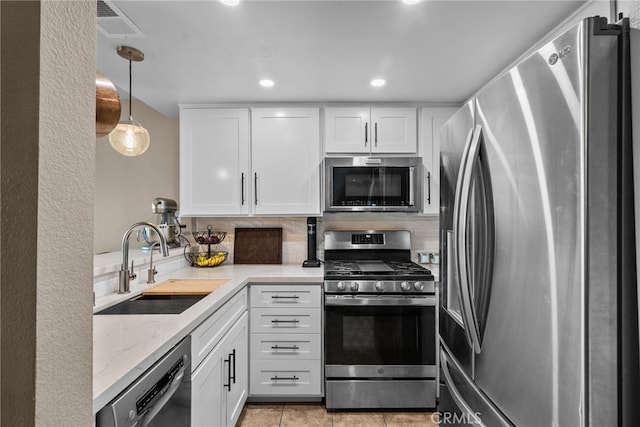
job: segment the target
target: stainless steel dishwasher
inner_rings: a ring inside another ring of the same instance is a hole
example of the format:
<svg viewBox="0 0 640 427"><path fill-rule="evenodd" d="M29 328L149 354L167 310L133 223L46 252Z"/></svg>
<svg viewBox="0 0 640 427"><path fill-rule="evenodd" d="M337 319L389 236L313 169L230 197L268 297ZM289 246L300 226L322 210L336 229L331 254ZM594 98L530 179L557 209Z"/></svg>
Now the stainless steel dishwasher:
<svg viewBox="0 0 640 427"><path fill-rule="evenodd" d="M148 427L168 427L191 426L191 338L187 337L178 344L114 399L96 414L96 427Z"/></svg>

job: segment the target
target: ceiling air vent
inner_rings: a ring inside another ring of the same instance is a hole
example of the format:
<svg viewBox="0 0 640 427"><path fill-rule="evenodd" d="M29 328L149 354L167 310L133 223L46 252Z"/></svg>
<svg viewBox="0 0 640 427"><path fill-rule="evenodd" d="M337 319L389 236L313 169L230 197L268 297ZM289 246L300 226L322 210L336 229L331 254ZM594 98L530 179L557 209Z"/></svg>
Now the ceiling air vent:
<svg viewBox="0 0 640 427"><path fill-rule="evenodd" d="M140 38L145 36L139 28L120 10L116 7L112 1L104 0L97 0L97 29L108 38Z"/></svg>

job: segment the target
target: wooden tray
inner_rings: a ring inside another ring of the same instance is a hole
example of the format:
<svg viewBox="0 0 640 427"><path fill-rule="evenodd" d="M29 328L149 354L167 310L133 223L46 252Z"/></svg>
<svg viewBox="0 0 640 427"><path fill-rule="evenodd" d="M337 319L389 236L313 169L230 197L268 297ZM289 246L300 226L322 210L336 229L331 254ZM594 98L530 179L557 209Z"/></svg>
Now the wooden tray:
<svg viewBox="0 0 640 427"><path fill-rule="evenodd" d="M234 241L234 264L282 264L282 228L235 228Z"/></svg>
<svg viewBox="0 0 640 427"><path fill-rule="evenodd" d="M208 295L229 281L229 279L170 279L154 287L143 291L143 295Z"/></svg>

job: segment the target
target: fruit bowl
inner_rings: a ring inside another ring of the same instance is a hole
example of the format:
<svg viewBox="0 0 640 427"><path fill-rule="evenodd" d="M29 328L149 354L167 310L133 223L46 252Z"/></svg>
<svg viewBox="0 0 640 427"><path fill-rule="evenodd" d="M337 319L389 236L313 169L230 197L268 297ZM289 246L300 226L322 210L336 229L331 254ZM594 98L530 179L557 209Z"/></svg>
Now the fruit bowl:
<svg viewBox="0 0 640 427"><path fill-rule="evenodd" d="M205 231L197 231L191 232L196 242L197 243L203 245L212 244L217 245L225 239L227 232L221 232L223 231L217 232L209 230Z"/></svg>
<svg viewBox="0 0 640 427"><path fill-rule="evenodd" d="M190 262L192 266L199 267L214 267L219 265L223 263L226 259L229 253L225 251L197 252L185 252L186 259Z"/></svg>

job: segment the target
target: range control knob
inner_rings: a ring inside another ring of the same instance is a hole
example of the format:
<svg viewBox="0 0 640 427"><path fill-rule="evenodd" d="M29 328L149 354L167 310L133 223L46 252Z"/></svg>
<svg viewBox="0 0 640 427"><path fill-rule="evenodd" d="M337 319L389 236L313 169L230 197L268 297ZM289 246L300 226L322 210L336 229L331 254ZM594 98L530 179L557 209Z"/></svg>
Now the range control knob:
<svg viewBox="0 0 640 427"><path fill-rule="evenodd" d="M423 283L418 281L414 283L414 289L417 291L421 291L425 288L424 287Z"/></svg>
<svg viewBox="0 0 640 427"><path fill-rule="evenodd" d="M357 282L352 282L350 286L351 291L358 291L359 287L359 283Z"/></svg>
<svg viewBox="0 0 640 427"><path fill-rule="evenodd" d="M375 287L378 291L382 291L384 288L384 282L382 281L378 281L375 283Z"/></svg>
<svg viewBox="0 0 640 427"><path fill-rule="evenodd" d="M343 281L341 281L337 283L337 288L340 292L341 291L345 290L346 286L346 283Z"/></svg>
<svg viewBox="0 0 640 427"><path fill-rule="evenodd" d="M410 283L405 281L401 283L401 288L403 291L407 291L411 290L411 286Z"/></svg>

